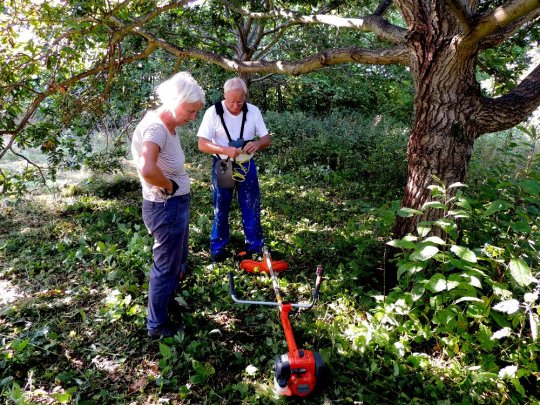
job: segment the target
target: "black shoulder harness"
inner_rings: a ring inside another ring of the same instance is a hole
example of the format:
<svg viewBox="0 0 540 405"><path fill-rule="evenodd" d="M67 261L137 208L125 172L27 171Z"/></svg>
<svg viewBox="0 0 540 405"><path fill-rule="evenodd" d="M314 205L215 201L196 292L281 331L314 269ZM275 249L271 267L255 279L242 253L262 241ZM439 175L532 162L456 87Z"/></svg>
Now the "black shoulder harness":
<svg viewBox="0 0 540 405"><path fill-rule="evenodd" d="M216 112L219 116L221 120L221 122L225 130L227 136L230 142L232 142L232 139L229 132L224 120L224 110L221 101L217 101L214 105ZM247 104L245 101L242 107L242 109L243 114L242 121L241 130L239 139L243 139L244 126L245 126L247 111L248 111Z"/></svg>

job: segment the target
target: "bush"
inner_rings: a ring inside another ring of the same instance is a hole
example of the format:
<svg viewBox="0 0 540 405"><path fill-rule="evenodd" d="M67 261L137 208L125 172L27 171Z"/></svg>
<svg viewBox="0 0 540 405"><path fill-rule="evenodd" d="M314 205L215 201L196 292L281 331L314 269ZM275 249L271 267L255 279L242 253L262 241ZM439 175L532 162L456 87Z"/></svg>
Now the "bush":
<svg viewBox="0 0 540 405"><path fill-rule="evenodd" d="M273 134L273 145L265 154L270 156L261 161L262 169L274 174L291 174L298 175L308 183L312 181L338 186L346 182L362 183L362 198L377 204L399 196L406 180L406 159L407 129L387 117L364 118L356 114L339 111L334 111L324 118L318 118L300 112L279 114L270 112L266 114L267 125Z"/></svg>

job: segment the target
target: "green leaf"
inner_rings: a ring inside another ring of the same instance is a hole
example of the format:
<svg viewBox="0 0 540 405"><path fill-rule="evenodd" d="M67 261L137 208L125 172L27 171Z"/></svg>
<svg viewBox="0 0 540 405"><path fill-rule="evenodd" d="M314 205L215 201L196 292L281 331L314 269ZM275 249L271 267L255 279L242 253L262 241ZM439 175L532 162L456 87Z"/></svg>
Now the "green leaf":
<svg viewBox="0 0 540 405"><path fill-rule="evenodd" d="M518 369L518 367L513 365L509 365L499 370L499 378L508 379L513 378L515 375Z"/></svg>
<svg viewBox="0 0 540 405"><path fill-rule="evenodd" d="M491 351L498 345L498 341L492 338L492 334L489 328L484 325L479 325L479 329L475 335L476 339L481 345L483 349L487 351Z"/></svg>
<svg viewBox="0 0 540 405"><path fill-rule="evenodd" d="M452 184L447 187L449 189L454 188L465 187L469 187L465 184L460 182L457 182Z"/></svg>
<svg viewBox="0 0 540 405"><path fill-rule="evenodd" d="M159 347L161 355L165 358L169 358L171 355L171 348L168 346L162 343L159 343Z"/></svg>
<svg viewBox="0 0 540 405"><path fill-rule="evenodd" d="M440 325L444 325L443 326L448 324L454 319L456 315L453 311L448 308L445 309L437 312L433 318L433 323Z"/></svg>
<svg viewBox="0 0 540 405"><path fill-rule="evenodd" d="M499 340L505 337L507 337L511 335L512 333L512 329L508 327L505 327L493 333L491 337L492 340Z"/></svg>
<svg viewBox="0 0 540 405"><path fill-rule="evenodd" d="M500 302L493 307L494 310L505 313L509 314L513 314L517 312L518 311L520 307L520 302L515 299L511 299Z"/></svg>
<svg viewBox="0 0 540 405"><path fill-rule="evenodd" d="M521 381L517 378L512 378L511 382L519 393L520 393L523 398L527 397L526 396L526 392L525 389L520 382Z"/></svg>
<svg viewBox="0 0 540 405"><path fill-rule="evenodd" d="M475 380L480 383L489 383L493 381L497 378L497 374L489 372L481 372L475 375Z"/></svg>
<svg viewBox="0 0 540 405"><path fill-rule="evenodd" d="M439 252L439 248L435 246L429 245L427 245L415 251L410 255L410 259L414 261L424 261L429 259Z"/></svg>
<svg viewBox="0 0 540 405"><path fill-rule="evenodd" d="M206 376L199 374L197 374L192 376L188 379L194 384L202 384L206 383L207 379Z"/></svg>
<svg viewBox="0 0 540 405"><path fill-rule="evenodd" d="M400 216L405 218L423 214L423 212L415 209L404 207L405 208L400 208L397 213Z"/></svg>
<svg viewBox="0 0 540 405"><path fill-rule="evenodd" d="M476 263L477 259L475 253L468 249L468 248L456 245L453 245L450 250L463 260L464 260L471 263Z"/></svg>
<svg viewBox="0 0 540 405"><path fill-rule="evenodd" d="M504 211L512 206L512 204L507 201L498 199L492 202L487 209L484 214L484 216L488 216L500 211Z"/></svg>
<svg viewBox="0 0 540 405"><path fill-rule="evenodd" d="M450 232L457 227L456 226L456 225L451 219L447 218L442 218L438 220L433 223L438 226L446 232Z"/></svg>
<svg viewBox="0 0 540 405"><path fill-rule="evenodd" d="M426 284L425 288L435 293L440 292L446 290L447 286L447 284L446 279L444 275L440 273L435 273Z"/></svg>
<svg viewBox="0 0 540 405"><path fill-rule="evenodd" d="M460 209L456 210L450 210L448 211L448 215L453 217L456 218L469 218L470 216L469 212L463 209Z"/></svg>
<svg viewBox="0 0 540 405"><path fill-rule="evenodd" d="M534 180L530 179L526 179L519 182L518 184L528 193L536 196L540 195L540 183Z"/></svg>
<svg viewBox="0 0 540 405"><path fill-rule="evenodd" d="M179 388L178 393L180 399L186 399L190 393L190 390L188 386L187 385L183 385Z"/></svg>
<svg viewBox="0 0 540 405"><path fill-rule="evenodd" d="M430 189L432 192L432 194L444 194L445 191L444 188L438 185L431 185L426 188ZM433 179L441 181L435 177L437 176L433 176Z"/></svg>
<svg viewBox="0 0 540 405"><path fill-rule="evenodd" d="M215 374L215 370L213 366L208 362L204 363L204 364L194 359L192 361L192 365L197 374L200 375L205 376L206 378L214 374Z"/></svg>
<svg viewBox="0 0 540 405"><path fill-rule="evenodd" d="M405 262L398 267L398 278L400 278L402 274L406 272L407 273L411 275L417 273L421 271L425 268L425 263L421 262Z"/></svg>
<svg viewBox="0 0 540 405"><path fill-rule="evenodd" d="M511 227L515 232L522 233L527 233L531 232L531 227L527 221L523 220L521 221L511 223Z"/></svg>
<svg viewBox="0 0 540 405"><path fill-rule="evenodd" d="M202 374L204 370L202 363L197 360L193 359L192 362L192 366L195 371L199 374Z"/></svg>
<svg viewBox="0 0 540 405"><path fill-rule="evenodd" d="M468 211L472 210L471 209L471 206L469 202L467 200L463 199L459 199L454 203L455 205L460 207Z"/></svg>
<svg viewBox="0 0 540 405"><path fill-rule="evenodd" d="M519 285L523 286L527 286L532 283L537 281L532 275L531 271L527 263L523 259L519 258L515 258L510 260L508 267L510 271L512 277Z"/></svg>
<svg viewBox="0 0 540 405"><path fill-rule="evenodd" d="M436 201L428 201L422 206L422 210L429 209L445 209L445 211L448 207L444 204L440 202Z"/></svg>
<svg viewBox="0 0 540 405"><path fill-rule="evenodd" d="M28 338L20 341L15 341L12 343L12 347L18 352L20 352L24 350L27 346L29 342Z"/></svg>
<svg viewBox="0 0 540 405"><path fill-rule="evenodd" d="M455 303L456 304L460 303L461 302L483 302L482 300L476 297L468 296L466 297L462 297L456 300Z"/></svg>
<svg viewBox="0 0 540 405"><path fill-rule="evenodd" d="M61 403L67 403L69 402L71 398L71 394L67 393L53 393L55 394L50 394L50 397Z"/></svg>
<svg viewBox="0 0 540 405"><path fill-rule="evenodd" d="M413 242L401 239L396 239L386 243L389 245L397 248L404 249L414 249L417 245Z"/></svg>
<svg viewBox="0 0 540 405"><path fill-rule="evenodd" d="M424 242L429 242L441 245L445 245L446 243L444 240L439 237L435 236L432 236L425 239Z"/></svg>

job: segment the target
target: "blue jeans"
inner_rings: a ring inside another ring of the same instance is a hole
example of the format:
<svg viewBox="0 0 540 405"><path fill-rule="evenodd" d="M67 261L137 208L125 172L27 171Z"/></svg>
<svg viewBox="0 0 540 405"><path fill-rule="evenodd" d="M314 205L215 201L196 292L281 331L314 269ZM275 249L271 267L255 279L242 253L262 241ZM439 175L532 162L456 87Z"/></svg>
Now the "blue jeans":
<svg viewBox="0 0 540 405"><path fill-rule="evenodd" d="M262 247L264 243L260 217L260 191L257 173L257 168L254 159L249 160L249 166L244 182L236 182L235 188L222 188L218 187L215 171L212 169L213 200L214 202L214 218L210 241L210 251L211 255L216 256L223 252L229 241L230 234L229 227L229 215L234 189L237 191L238 202L242 215L242 221L245 238L246 249L250 251L258 252ZM218 164L218 160L214 157L214 165Z"/></svg>
<svg viewBox="0 0 540 405"><path fill-rule="evenodd" d="M152 330L157 329L169 320L168 311L168 306L175 294L181 278L187 271L188 240L189 234L189 218L190 194L170 198L165 202L154 202L143 200L142 211L143 220L149 232L154 237L153 254L153 263L150 274L148 297L147 329Z"/></svg>

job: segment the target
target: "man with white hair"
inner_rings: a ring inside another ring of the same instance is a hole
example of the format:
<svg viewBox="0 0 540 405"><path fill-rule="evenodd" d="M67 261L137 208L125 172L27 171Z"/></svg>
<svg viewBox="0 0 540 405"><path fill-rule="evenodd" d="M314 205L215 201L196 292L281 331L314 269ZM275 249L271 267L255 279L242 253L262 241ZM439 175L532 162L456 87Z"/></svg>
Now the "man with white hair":
<svg viewBox="0 0 540 405"><path fill-rule="evenodd" d="M174 335L184 327L171 321L169 317L172 308L179 308L174 297L180 281L186 275L187 267L190 197L190 179L184 168L185 157L176 128L196 119L197 114L205 102L204 91L188 72L180 72L159 85L156 92L162 104L158 109L147 112L134 131L131 148L141 182L143 198L142 211L143 220L150 234L154 237L153 254L153 264L150 274L147 323L148 335L154 338L169 337Z"/></svg>
<svg viewBox="0 0 540 405"><path fill-rule="evenodd" d="M220 262L228 258L227 246L229 242L229 212L235 189L241 211L245 241L245 245L248 255L259 255L264 243L260 217L260 191L254 154L258 151L267 148L271 145L271 139L259 108L246 101L247 87L241 78L231 78L224 83L224 100L217 102L206 111L198 131L198 147L200 151L214 155L212 173L214 212L214 218L210 241L211 262Z"/></svg>

